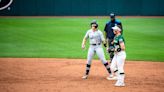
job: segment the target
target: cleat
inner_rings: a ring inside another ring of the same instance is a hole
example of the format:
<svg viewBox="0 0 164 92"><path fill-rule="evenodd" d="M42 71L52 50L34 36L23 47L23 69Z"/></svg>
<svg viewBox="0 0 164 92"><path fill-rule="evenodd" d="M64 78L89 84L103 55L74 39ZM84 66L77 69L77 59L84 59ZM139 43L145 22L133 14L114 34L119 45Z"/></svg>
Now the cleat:
<svg viewBox="0 0 164 92"><path fill-rule="evenodd" d="M110 77L110 76L105 79L110 80L117 80L118 78L116 76Z"/></svg>
<svg viewBox="0 0 164 92"><path fill-rule="evenodd" d="M115 85L117 87L124 87L125 85L125 83L120 81L117 81Z"/></svg>
<svg viewBox="0 0 164 92"><path fill-rule="evenodd" d="M88 77L88 75L85 75L81 78L83 79L87 79Z"/></svg>
<svg viewBox="0 0 164 92"><path fill-rule="evenodd" d="M109 76L110 78L114 77L113 74L110 74Z"/></svg>

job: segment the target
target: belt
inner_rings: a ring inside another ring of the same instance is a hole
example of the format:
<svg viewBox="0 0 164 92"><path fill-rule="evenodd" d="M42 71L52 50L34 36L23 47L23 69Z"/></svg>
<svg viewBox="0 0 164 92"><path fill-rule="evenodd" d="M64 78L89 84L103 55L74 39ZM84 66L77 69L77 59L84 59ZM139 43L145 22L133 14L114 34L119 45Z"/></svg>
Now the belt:
<svg viewBox="0 0 164 92"><path fill-rule="evenodd" d="M97 43L99 44L92 44L90 45L97 46L95 45L100 45L102 43Z"/></svg>

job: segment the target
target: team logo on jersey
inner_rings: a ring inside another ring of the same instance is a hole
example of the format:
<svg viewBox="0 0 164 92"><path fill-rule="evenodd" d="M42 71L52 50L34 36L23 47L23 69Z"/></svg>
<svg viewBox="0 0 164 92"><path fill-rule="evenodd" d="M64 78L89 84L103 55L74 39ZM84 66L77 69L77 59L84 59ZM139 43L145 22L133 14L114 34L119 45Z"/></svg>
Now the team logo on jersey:
<svg viewBox="0 0 164 92"><path fill-rule="evenodd" d="M0 10L2 10L7 8L12 4L13 0L0 0Z"/></svg>

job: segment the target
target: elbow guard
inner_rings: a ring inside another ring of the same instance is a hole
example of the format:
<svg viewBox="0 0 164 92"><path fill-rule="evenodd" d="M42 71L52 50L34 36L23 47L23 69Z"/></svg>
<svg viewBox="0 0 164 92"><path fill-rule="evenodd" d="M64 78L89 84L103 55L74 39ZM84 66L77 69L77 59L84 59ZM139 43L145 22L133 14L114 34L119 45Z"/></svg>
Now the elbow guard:
<svg viewBox="0 0 164 92"><path fill-rule="evenodd" d="M117 52L120 52L121 50L121 48L117 48Z"/></svg>

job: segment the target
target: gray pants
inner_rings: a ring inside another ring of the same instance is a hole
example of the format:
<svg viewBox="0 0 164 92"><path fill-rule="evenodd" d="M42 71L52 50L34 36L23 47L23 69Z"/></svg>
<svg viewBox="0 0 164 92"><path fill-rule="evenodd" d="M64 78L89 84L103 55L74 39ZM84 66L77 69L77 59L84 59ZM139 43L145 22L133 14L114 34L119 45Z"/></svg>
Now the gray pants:
<svg viewBox="0 0 164 92"><path fill-rule="evenodd" d="M95 53L96 53L99 58L103 64L107 63L107 61L106 61L103 49L101 45L97 45L93 46L95 45L90 45L88 52L87 60L87 64L91 65L92 59Z"/></svg>
<svg viewBox="0 0 164 92"><path fill-rule="evenodd" d="M104 52L102 46L100 45L90 45L88 52L87 60L86 71L86 75L90 74L89 73L92 61L92 59L95 53L96 53L99 58L106 68L109 74L111 74L110 66L108 64L107 60L105 58Z"/></svg>

